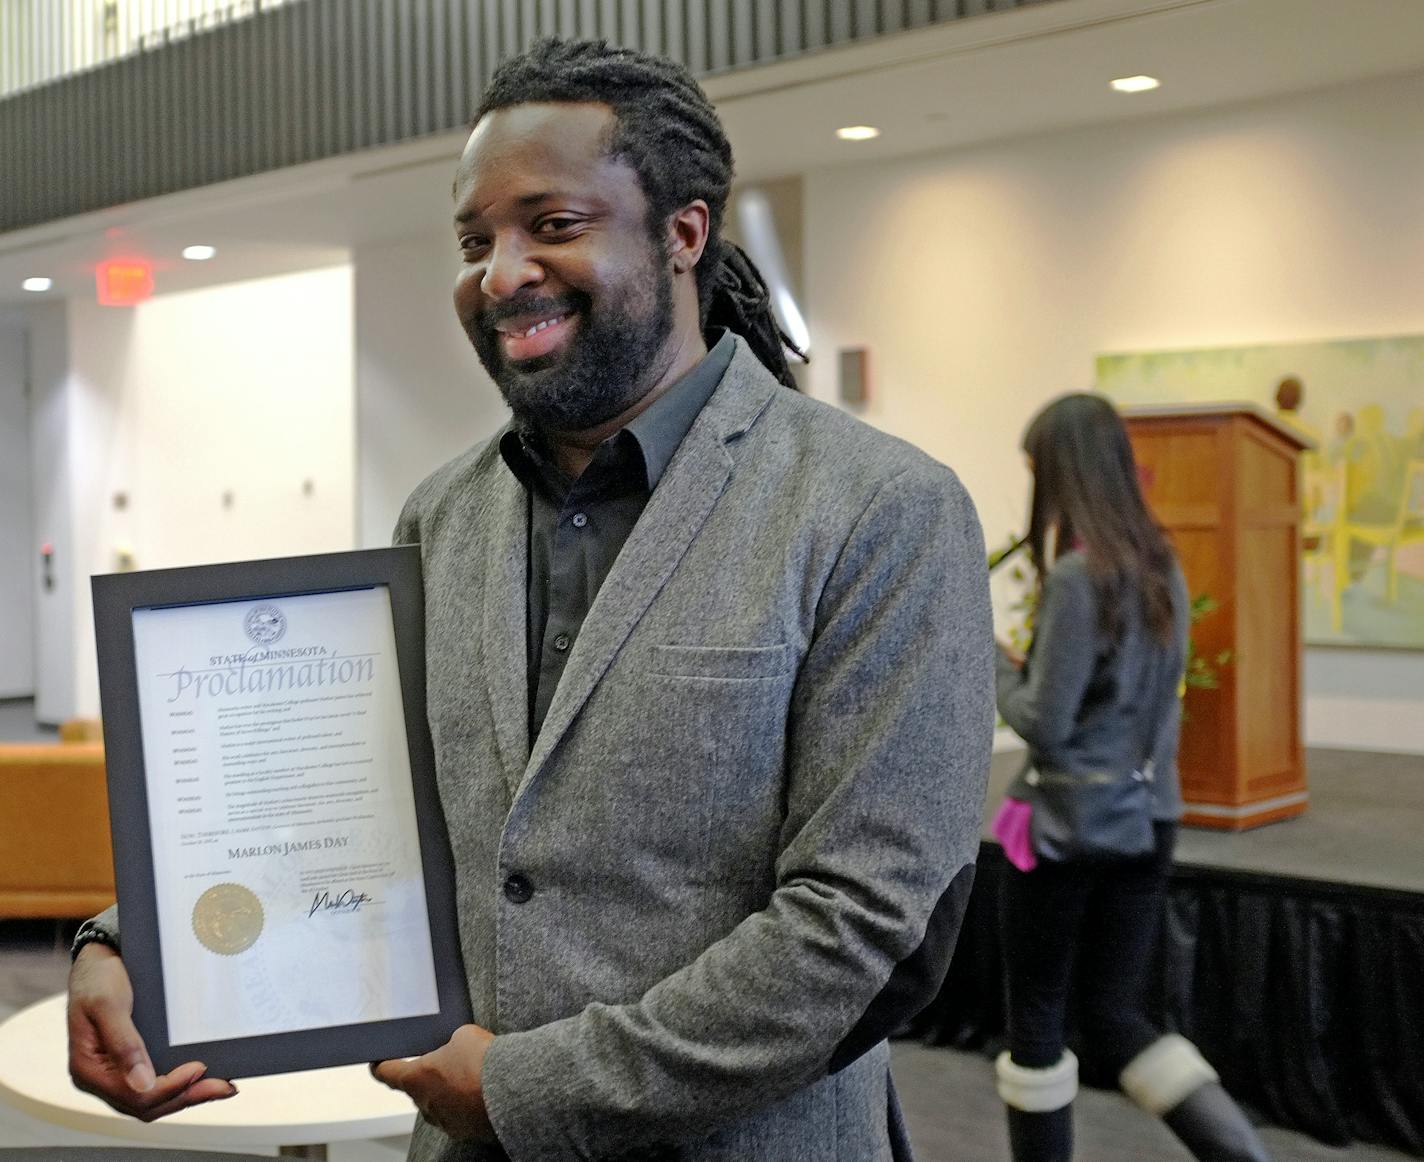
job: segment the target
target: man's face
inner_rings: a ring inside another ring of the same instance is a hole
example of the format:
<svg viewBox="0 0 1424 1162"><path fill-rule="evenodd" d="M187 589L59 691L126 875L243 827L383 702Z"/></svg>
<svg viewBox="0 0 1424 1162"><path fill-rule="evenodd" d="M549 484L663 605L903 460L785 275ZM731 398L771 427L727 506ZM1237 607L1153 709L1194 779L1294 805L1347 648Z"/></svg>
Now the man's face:
<svg viewBox="0 0 1424 1162"><path fill-rule="evenodd" d="M454 292L455 310L480 359L517 417L547 430L569 432L589 429L616 417L641 398L659 380L673 323L672 273L665 255L648 233L645 198L635 171L605 153L615 116L607 106L590 103L530 103L488 113L476 126L463 153L455 184L455 227L463 261Z"/></svg>

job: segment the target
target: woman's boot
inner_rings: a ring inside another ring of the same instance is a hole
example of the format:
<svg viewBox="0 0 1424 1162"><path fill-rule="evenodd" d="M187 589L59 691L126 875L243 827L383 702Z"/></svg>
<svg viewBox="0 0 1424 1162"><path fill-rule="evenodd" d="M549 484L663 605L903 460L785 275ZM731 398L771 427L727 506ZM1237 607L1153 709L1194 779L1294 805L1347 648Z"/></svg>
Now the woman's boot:
<svg viewBox="0 0 1424 1162"><path fill-rule="evenodd" d="M1240 1108L1219 1083L1219 1077L1191 1042L1174 1033L1159 1038L1130 1062L1119 1077L1123 1091L1140 1107L1161 1118L1197 1159L1207 1162L1271 1162L1269 1153Z"/></svg>
<svg viewBox="0 0 1424 1162"><path fill-rule="evenodd" d="M1008 1052L1001 1053L996 1062L997 1092L1007 1107L1009 1136L1013 1162L1070 1162L1073 1151L1072 1104L1077 1092L1077 1059L1066 1049L1057 1064L1043 1069L1026 1068L1013 1062Z"/></svg>

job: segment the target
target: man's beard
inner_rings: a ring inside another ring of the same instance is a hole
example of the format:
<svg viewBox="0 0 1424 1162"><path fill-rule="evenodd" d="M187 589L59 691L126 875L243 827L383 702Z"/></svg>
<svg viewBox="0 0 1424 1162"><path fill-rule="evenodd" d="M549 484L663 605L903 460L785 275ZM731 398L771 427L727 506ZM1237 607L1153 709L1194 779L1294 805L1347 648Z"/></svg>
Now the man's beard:
<svg viewBox="0 0 1424 1162"><path fill-rule="evenodd" d="M672 275L663 263L652 263L652 293L624 293L613 299L606 293L598 306L587 293L576 290L560 296L533 296L497 303L466 324L466 330L479 358L519 422L547 431L575 432L596 427L626 411L649 391L656 381L655 361L673 328ZM550 316L568 312L576 318L576 330L564 349L515 365L505 359L496 323L520 315Z"/></svg>

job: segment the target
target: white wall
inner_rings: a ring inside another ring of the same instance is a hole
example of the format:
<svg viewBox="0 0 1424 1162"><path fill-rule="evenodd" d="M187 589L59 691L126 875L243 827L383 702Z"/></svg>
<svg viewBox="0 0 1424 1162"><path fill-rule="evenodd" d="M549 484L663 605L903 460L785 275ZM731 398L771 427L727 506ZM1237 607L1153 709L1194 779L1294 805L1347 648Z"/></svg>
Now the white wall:
<svg viewBox="0 0 1424 1162"><path fill-rule="evenodd" d="M37 498L37 532L53 526L64 601L68 601L70 632L55 695L37 715L47 721L99 712L88 577L129 567L144 569L350 549L355 545L352 278L349 267L336 267L158 297L133 309L104 308L84 300L67 304L62 364L46 372L43 406L37 409L36 472L47 493ZM57 664L48 648L41 653L46 666Z"/></svg>
<svg viewBox="0 0 1424 1162"><path fill-rule="evenodd" d="M67 471L69 476L71 551L62 560L56 551L57 568L70 572L73 634L70 659L73 707L60 717L99 715L99 705L90 580L93 574L115 572L109 517L110 495L129 486L132 464L164 459L170 451L162 447L133 447L134 435L140 429L139 379L131 374L139 309L104 308L86 300L68 303L68 377L63 388L67 396ZM176 526L169 535L182 535Z"/></svg>
<svg viewBox="0 0 1424 1162"><path fill-rule="evenodd" d="M40 722L57 723L76 713L74 596L79 580L74 551L72 488L68 431L70 409L67 308L61 301L28 308L25 320L29 338L32 535L36 545L51 544L54 554L53 586L46 588L38 554L31 556L35 652L35 716Z"/></svg>
<svg viewBox="0 0 1424 1162"><path fill-rule="evenodd" d="M865 344L870 350L874 398L865 418L920 444L958 470L977 501L991 544L1024 524L1028 480L1017 449L1020 432L1032 412L1057 393L1090 386L1097 352L1424 333L1424 212L1424 76L1409 76L1228 109L1015 141L939 155L813 172L805 177L807 296L817 360L810 369L813 393L832 397L837 347ZM1424 752L1424 654L1311 649L1305 666L1307 742Z"/></svg>
<svg viewBox="0 0 1424 1162"><path fill-rule="evenodd" d="M31 564L34 551L31 522L28 400L26 396L26 335L17 322L12 325L0 325L0 611L6 611L0 618L0 698L27 696L34 694L34 627L30 618L16 613L32 608Z"/></svg>
<svg viewBox="0 0 1424 1162"><path fill-rule="evenodd" d="M432 470L498 429L509 415L457 321L451 300L459 253L448 230L420 237L360 247L354 252L358 453L359 539L363 548L387 545L406 495Z"/></svg>
<svg viewBox="0 0 1424 1162"><path fill-rule="evenodd" d="M98 324L127 314L86 303L71 310L72 355L77 384L92 390L84 414L92 424L104 419L91 438L98 518L93 547L98 564L117 568L116 552L131 547L138 569L348 549L354 544L354 447L352 274L348 267L337 267L162 296L134 309L127 354L117 358L124 338L115 326L104 336ZM120 511L112 502L116 492L126 493L127 507Z"/></svg>

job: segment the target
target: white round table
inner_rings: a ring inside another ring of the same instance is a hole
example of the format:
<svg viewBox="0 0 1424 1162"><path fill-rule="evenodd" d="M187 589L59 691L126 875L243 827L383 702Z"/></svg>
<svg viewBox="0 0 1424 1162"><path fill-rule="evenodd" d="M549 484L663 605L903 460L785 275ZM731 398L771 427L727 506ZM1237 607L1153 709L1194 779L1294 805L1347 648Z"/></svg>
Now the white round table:
<svg viewBox="0 0 1424 1162"><path fill-rule="evenodd" d="M237 1096L196 1106L152 1123L143 1123L113 1110L98 1099L75 1089L68 1075L66 997L61 993L34 1004L0 1023L0 1099L36 1118L87 1132L152 1144L228 1150L276 1146L286 1156L325 1158L327 1143L408 1134L414 1125L415 1109L409 1098L374 1081L366 1064L239 1079Z"/></svg>

